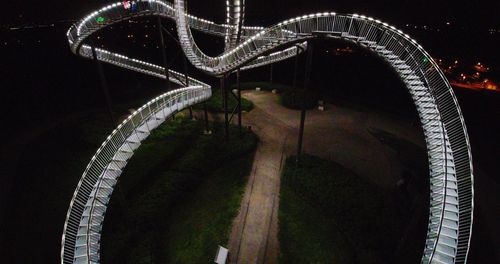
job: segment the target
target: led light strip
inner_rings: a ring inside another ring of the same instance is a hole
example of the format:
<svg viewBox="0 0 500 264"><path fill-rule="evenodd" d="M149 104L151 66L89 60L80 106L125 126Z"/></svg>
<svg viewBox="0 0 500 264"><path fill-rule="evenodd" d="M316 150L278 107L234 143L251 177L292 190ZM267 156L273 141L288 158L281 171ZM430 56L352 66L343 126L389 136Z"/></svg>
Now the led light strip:
<svg viewBox="0 0 500 264"><path fill-rule="evenodd" d="M433 59L414 39L393 26L370 17L356 14L350 15L342 15L331 12L315 13L286 20L268 28L258 27L242 27L243 41L237 43L218 56L212 57L206 55L198 48L191 34L191 28L204 32L231 38L230 35L239 31L235 22L221 25L186 14L183 0L175 0L174 6L162 0L142 0L137 13L126 12L115 3L90 14L67 32L68 40L74 52L82 56L89 57L89 45L83 45L78 52L78 48L88 36L107 25L138 16L157 15L168 17L175 20L181 45L186 55L194 66L212 75L225 74L239 68L248 69L272 63L292 57L297 54L295 47L285 48L315 38L318 32L328 37L346 40L366 48L376 53L394 68L406 85L415 103L421 121L428 150L431 194L429 225L422 263L466 263L470 241L473 218L473 171L469 140L463 118L455 96L446 78ZM162 67L99 49L98 54L99 59L112 64L162 78L161 71ZM64 237L74 237L74 230L66 229L68 220L64 230L62 255L63 262L67 260L77 263L75 256L82 253L77 249L65 248ZM98 15L104 16L112 11L118 17L106 24L97 24L93 22ZM98 259L99 243L89 245L87 241L87 257L92 256ZM73 207L73 201L67 218L72 219L70 214Z"/></svg>

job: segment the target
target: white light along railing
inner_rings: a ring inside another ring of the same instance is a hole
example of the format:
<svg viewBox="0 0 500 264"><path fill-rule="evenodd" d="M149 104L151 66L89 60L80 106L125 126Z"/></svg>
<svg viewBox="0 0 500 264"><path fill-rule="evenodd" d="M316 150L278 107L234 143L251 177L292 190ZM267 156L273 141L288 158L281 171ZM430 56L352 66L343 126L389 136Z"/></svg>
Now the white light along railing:
<svg viewBox="0 0 500 264"><path fill-rule="evenodd" d="M136 8L133 10L123 8L123 2L115 2L93 12L77 22L68 30L67 35L72 51L75 53L85 38L95 32L103 28L116 23L130 19L148 16L160 16L171 19L175 19L175 12L171 3L164 0L138 0ZM186 14L188 23L193 29L209 34L223 37L227 35L229 28L235 35L239 31L234 31L234 25L220 24L194 16ZM263 29L262 27L247 27L243 26L241 30L242 39L250 36ZM101 17L103 21L98 19Z"/></svg>
<svg viewBox="0 0 500 264"><path fill-rule="evenodd" d="M319 36L350 41L371 50L387 62L399 75L406 85L418 111L427 145L430 176L430 212L427 239L422 259L422 263L466 263L472 223L473 201L473 174L470 147L465 124L455 96L448 82L435 62L416 41L394 27L373 18L357 15L341 15L331 12L312 14L290 19L268 28L252 27L243 27L244 40L236 46L215 57L206 56L198 47L191 34L191 28L221 36L234 37L236 23L221 25L186 14L183 0L175 0L174 6L162 0L140 1L139 11L134 13L119 8L121 3L115 3L91 14L72 27L68 33L68 39L73 50L82 56L89 57L89 46L84 45L80 48L81 43L94 32L106 26L135 16L158 15L175 19L182 48L193 65L209 74L218 75L233 71L238 68L248 69L265 65L292 57L297 54L296 48L285 48L291 45L304 42ZM159 77L163 76L163 68L159 66L103 50L98 50L98 59L125 68ZM96 23L95 18L99 15L107 16L109 23ZM176 72L170 80L182 83L182 76Z"/></svg>
<svg viewBox="0 0 500 264"><path fill-rule="evenodd" d="M216 57L209 57L202 52L195 43L185 19L182 0L175 0L177 26L182 46L190 61L199 68L214 73L231 71L262 53L284 45L313 38L318 34L322 36L347 40L369 48L389 63L399 74L405 83L416 105L424 131L429 158L431 186L431 197L429 225L426 245L422 262L465 263L467 258L472 222L473 200L473 176L470 146L463 117L451 87L436 63L418 43L396 28L380 21L368 17L356 15L338 15L334 13L319 13L288 20L266 29L246 40L234 49Z"/></svg>
<svg viewBox="0 0 500 264"><path fill-rule="evenodd" d="M233 48L238 45L240 34L242 31L242 26L244 22L245 12L245 0L226 0L226 24L230 26L226 29L225 40L225 50L229 50Z"/></svg>
<svg viewBox="0 0 500 264"><path fill-rule="evenodd" d="M455 97L449 84L439 68L425 50L406 34L387 24L367 17L356 15L339 15L332 13L320 13L301 17L285 21L262 31L228 52L216 57L208 57L196 45L184 16L184 0L175 0L177 28L183 49L194 65L203 70L215 72L232 70L245 62L254 58L259 54L283 45L312 38L319 33L323 36L348 40L369 48L386 60L399 74L405 83L416 104L423 127L428 150L431 182L431 199L429 225L426 245L422 262L440 261L446 263L465 262L469 244L473 202L472 197L472 168L470 148L462 116ZM455 159L460 166L461 171L456 170ZM460 189L464 195L459 196ZM460 219L463 223L460 229Z"/></svg>
<svg viewBox="0 0 500 264"><path fill-rule="evenodd" d="M182 88L168 92L152 100L140 108L121 123L107 138L92 158L81 178L71 201L66 220L62 240L62 263L99 263L99 254L101 230L108 203L115 185L123 169L143 140L147 138L151 132L175 112L208 99L211 95L211 87L203 86L194 86L192 87Z"/></svg>
<svg viewBox="0 0 500 264"><path fill-rule="evenodd" d="M140 0L137 7L133 12L124 8L121 1L106 6L88 15L79 21L70 28L67 33L68 40L72 51L77 54L83 55L84 51L82 51L81 47L84 41L92 34L108 26L137 17L152 16L160 16L171 19L175 19L175 12L171 3L163 0ZM230 29L234 26L223 24L217 24L213 22L187 14L186 17L188 25L196 30L209 34L220 36L224 36L228 33L227 29ZM261 31L264 27L247 27L243 26L241 32L241 39L248 39L252 36ZM290 57L288 52L284 51L282 56L273 56L273 58L269 58L265 56L259 60L259 65L265 65L279 61L279 59L286 59ZM104 22L97 22L99 17L104 18Z"/></svg>

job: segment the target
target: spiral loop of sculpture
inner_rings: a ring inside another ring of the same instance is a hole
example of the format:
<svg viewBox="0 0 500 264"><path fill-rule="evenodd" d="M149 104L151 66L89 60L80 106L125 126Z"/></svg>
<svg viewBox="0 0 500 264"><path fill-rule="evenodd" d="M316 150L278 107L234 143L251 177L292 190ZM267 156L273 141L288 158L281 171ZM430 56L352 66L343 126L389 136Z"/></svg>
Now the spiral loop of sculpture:
<svg viewBox="0 0 500 264"><path fill-rule="evenodd" d="M158 16L175 20L180 44L189 61L197 68L211 75L218 76L240 69L249 69L278 62L296 56L300 44L304 50L309 40L329 38L349 41L375 53L393 68L405 84L415 104L424 133L428 155L430 190L429 218L426 242L423 250L422 263L466 263L470 241L473 218L473 172L471 151L465 123L456 98L447 79L432 58L415 40L396 28L373 18L355 14L339 14L328 12L306 15L290 19L269 27L244 27L244 0L228 0L227 24L219 24L190 15L185 10L186 3L182 0L174 0L173 4L163 0L139 0L134 10L126 9L123 2L114 3L95 11L72 26L67 34L71 50L82 57L93 58L90 45L85 42L88 37L109 25L137 17ZM208 99L211 95L211 87L190 77L190 86L168 92L145 105L123 122L106 140L89 163L74 193L66 219L62 240L61 263L99 263L100 238L103 221L113 189L123 169L134 152L150 132L176 111ZM120 67L165 79L164 67L101 49L96 49L97 59ZM196 44L190 30L195 30L225 38L225 51L214 57L206 55ZM185 86L182 74L169 70L169 80Z"/></svg>

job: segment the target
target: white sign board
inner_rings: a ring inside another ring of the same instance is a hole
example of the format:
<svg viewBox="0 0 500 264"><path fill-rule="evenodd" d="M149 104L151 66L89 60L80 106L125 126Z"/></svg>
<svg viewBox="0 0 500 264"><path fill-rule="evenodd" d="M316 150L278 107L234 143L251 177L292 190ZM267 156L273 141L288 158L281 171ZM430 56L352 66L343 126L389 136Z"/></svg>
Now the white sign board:
<svg viewBox="0 0 500 264"><path fill-rule="evenodd" d="M221 246L219 246L217 252L214 262L218 264L226 264L227 259L229 251L225 248Z"/></svg>

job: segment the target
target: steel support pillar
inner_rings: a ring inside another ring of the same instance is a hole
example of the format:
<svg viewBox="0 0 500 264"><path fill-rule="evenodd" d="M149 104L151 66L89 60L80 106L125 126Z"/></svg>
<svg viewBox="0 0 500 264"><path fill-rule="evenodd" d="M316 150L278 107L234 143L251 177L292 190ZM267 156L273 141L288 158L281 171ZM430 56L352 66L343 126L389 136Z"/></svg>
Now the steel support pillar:
<svg viewBox="0 0 500 264"><path fill-rule="evenodd" d="M297 45L296 48L296 54L294 64L294 73L293 78L292 89L297 89L297 76L299 64L299 52L300 46Z"/></svg>
<svg viewBox="0 0 500 264"><path fill-rule="evenodd" d="M161 20L161 17L158 16L157 20L158 24L158 29L160 40L161 47L160 45L161 50L164 67L164 72L166 79L166 87L167 91L170 91L169 71L168 61L167 59L165 43L163 32L162 28L163 28Z"/></svg>
<svg viewBox="0 0 500 264"><path fill-rule="evenodd" d="M308 41L308 45L306 62L305 69L304 83L303 96L301 104L301 117L300 121L299 134L297 152L296 162L298 164L302 150L303 139L305 119L306 118L305 97L306 93L310 85L310 79L312 63L313 55L313 48L312 41Z"/></svg>
<svg viewBox="0 0 500 264"><path fill-rule="evenodd" d="M203 103L204 113L205 129L205 134L210 134L211 132L209 126L209 120L207 106L206 102Z"/></svg>
<svg viewBox="0 0 500 264"><path fill-rule="evenodd" d="M238 110L237 108L238 114L238 126L240 134L242 131L242 121L241 104L241 94L240 77L240 69L238 69L236 73L238 75L236 76L237 82L237 90L238 96L237 94L238 100Z"/></svg>
<svg viewBox="0 0 500 264"><path fill-rule="evenodd" d="M101 86L105 97L107 108L111 123L112 130L116 129L118 125L112 111L112 103L108 87L107 80L105 76L103 66L101 62L97 57L97 53L95 49L95 43L91 43L91 50L93 57L94 62L95 62L100 80ZM120 208L124 214L125 221L127 224L129 223L128 218L129 220L128 213L128 208L125 197L121 189L121 186L119 182L117 182L115 190L118 195L118 199Z"/></svg>
<svg viewBox="0 0 500 264"><path fill-rule="evenodd" d="M94 61L96 65L98 74L100 79L101 87L103 91L105 98L108 112L112 125L114 130L117 126L117 122L112 111L112 103L108 87L107 81L105 77L104 70L101 62L97 57L97 53L95 49L95 45L96 44L92 43L91 49Z"/></svg>
<svg viewBox="0 0 500 264"><path fill-rule="evenodd" d="M224 131L225 139L228 140L229 138L229 126L228 107L228 97L227 88L228 90L227 83L227 76L225 73L221 78L221 88L223 96L224 119Z"/></svg>
<svg viewBox="0 0 500 264"><path fill-rule="evenodd" d="M270 82L272 85L273 81L273 67L274 67L272 63L270 66Z"/></svg>
<svg viewBox="0 0 500 264"><path fill-rule="evenodd" d="M188 63L187 58L188 57L184 56L184 66L185 80L185 84L187 88L189 85L188 67ZM189 118L192 119L193 119L193 111L191 105L189 108Z"/></svg>

